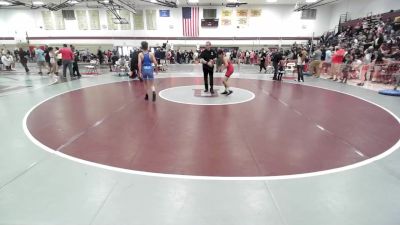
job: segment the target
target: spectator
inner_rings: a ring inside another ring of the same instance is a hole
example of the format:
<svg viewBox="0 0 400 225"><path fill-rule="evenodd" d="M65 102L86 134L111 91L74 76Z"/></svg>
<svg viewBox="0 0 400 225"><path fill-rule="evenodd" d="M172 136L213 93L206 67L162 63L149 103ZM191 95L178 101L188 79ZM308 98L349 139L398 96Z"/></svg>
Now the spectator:
<svg viewBox="0 0 400 225"><path fill-rule="evenodd" d="M73 76L73 63L74 55L71 49L67 47L67 44L64 44L62 48L57 52L56 53L56 54L61 53L62 55L63 74L63 78L66 78L66 72L67 68L68 68L70 75L71 79Z"/></svg>
<svg viewBox="0 0 400 225"><path fill-rule="evenodd" d="M27 74L29 71L29 70L27 66L28 58L29 57L27 52L26 52L21 48L20 47L18 53L21 65L23 66Z"/></svg>
<svg viewBox="0 0 400 225"><path fill-rule="evenodd" d="M40 75L44 74L42 72L42 68L45 67L46 67L45 60L45 53L42 49L38 48L37 48L33 51L35 51L35 55L39 69L39 73Z"/></svg>
<svg viewBox="0 0 400 225"><path fill-rule="evenodd" d="M1 60L5 67L7 71L11 71L11 66L14 61L13 57L12 56L10 51L7 51L6 54L4 54L1 58Z"/></svg>

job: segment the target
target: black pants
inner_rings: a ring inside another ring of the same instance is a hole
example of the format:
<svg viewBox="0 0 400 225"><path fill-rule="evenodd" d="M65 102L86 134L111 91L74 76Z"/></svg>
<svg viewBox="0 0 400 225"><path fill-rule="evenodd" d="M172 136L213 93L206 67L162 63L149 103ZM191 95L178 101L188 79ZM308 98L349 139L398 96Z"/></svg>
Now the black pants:
<svg viewBox="0 0 400 225"><path fill-rule="evenodd" d="M261 72L263 68L266 72L267 70L267 69L265 65L265 60L264 62L262 61L261 60L260 67L260 72Z"/></svg>
<svg viewBox="0 0 400 225"><path fill-rule="evenodd" d="M303 67L305 66L301 65L297 65L298 79L298 81L304 81L303 72Z"/></svg>
<svg viewBox="0 0 400 225"><path fill-rule="evenodd" d="M208 90L208 77L210 80L210 90L213 90L213 68L208 70L204 69L203 68L204 80L205 90Z"/></svg>
<svg viewBox="0 0 400 225"><path fill-rule="evenodd" d="M130 78L134 78L138 77L138 69L135 67L131 67L131 74Z"/></svg>
<svg viewBox="0 0 400 225"><path fill-rule="evenodd" d="M273 62L274 71L274 75L273 79L276 80L277 79L278 69L278 63Z"/></svg>
<svg viewBox="0 0 400 225"><path fill-rule="evenodd" d="M22 66L24 67L26 72L29 72L29 70L27 66L27 62L25 61L21 61Z"/></svg>
<svg viewBox="0 0 400 225"><path fill-rule="evenodd" d="M81 76L80 71L79 73L78 63L74 61L73 64L73 75L76 76ZM76 75L75 73L76 71Z"/></svg>

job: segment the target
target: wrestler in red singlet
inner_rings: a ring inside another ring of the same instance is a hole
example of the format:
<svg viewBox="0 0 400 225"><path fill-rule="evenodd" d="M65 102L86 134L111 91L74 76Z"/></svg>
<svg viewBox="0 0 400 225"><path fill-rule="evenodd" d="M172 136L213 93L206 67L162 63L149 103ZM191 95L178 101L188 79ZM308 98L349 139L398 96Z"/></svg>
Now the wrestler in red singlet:
<svg viewBox="0 0 400 225"><path fill-rule="evenodd" d="M233 65L228 58L224 56L224 53L222 49L218 50L218 58L219 56L227 70L225 74L225 78L223 78L223 83L225 87L225 91L220 94L226 94L227 96L233 93L233 91L229 89L228 80L233 73L234 72L234 68Z"/></svg>

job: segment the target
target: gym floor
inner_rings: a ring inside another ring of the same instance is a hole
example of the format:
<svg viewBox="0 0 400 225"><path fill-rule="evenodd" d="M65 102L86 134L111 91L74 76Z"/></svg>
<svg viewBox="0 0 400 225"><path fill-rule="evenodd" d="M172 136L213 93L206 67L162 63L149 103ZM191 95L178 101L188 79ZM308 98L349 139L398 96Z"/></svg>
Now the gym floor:
<svg viewBox="0 0 400 225"><path fill-rule="evenodd" d="M162 224L297 225L398 225L400 220L400 127L400 98L380 95L375 91L322 79L306 78L305 83L297 83L290 79L273 83L270 74L258 73L258 67L244 65L237 69L230 80L234 94L227 96L222 95L221 73L215 74L215 95L202 92L203 79L200 65L170 65L167 72L160 73L156 78L157 102L145 101L143 83L106 72L98 76L88 76L68 82L57 82L57 78L24 74L22 67L12 72L0 71L0 144L0 225L67 224L151 224L158 225Z"/></svg>

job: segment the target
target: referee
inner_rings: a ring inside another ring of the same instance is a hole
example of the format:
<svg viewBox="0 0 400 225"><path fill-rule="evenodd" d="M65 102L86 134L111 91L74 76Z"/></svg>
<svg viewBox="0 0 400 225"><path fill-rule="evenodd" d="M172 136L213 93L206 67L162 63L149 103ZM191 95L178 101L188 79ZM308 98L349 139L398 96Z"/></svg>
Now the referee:
<svg viewBox="0 0 400 225"><path fill-rule="evenodd" d="M204 82L205 88L204 92L208 92L208 76L210 80L210 93L212 94L214 93L213 86L213 80L214 64L214 60L217 56L216 52L213 50L211 50L211 44L208 40L206 43L206 49L204 50L203 51L200 56L200 61L203 65Z"/></svg>

